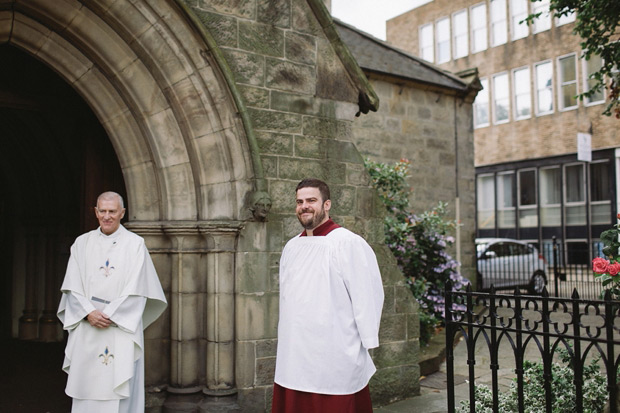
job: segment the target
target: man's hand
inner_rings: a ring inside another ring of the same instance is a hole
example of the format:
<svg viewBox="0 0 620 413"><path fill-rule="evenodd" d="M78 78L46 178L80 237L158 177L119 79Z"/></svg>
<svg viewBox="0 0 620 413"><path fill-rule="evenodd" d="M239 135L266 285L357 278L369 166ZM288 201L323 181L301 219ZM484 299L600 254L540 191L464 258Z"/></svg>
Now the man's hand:
<svg viewBox="0 0 620 413"><path fill-rule="evenodd" d="M98 310L94 310L88 314L87 319L92 326L98 328L106 328L110 326L112 322L107 315Z"/></svg>

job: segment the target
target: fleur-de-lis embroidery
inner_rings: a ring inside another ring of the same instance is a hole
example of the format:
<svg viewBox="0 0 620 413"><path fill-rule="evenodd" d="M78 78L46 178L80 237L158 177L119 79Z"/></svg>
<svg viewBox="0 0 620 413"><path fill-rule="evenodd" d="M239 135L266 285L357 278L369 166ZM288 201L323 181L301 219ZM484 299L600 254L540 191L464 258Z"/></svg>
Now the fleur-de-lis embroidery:
<svg viewBox="0 0 620 413"><path fill-rule="evenodd" d="M107 277L109 277L115 268L109 265L109 259L107 259L105 265L100 267L100 270L103 270L103 275Z"/></svg>
<svg viewBox="0 0 620 413"><path fill-rule="evenodd" d="M108 348L107 345L103 353L99 355L99 358L102 358L102 364L107 365L111 363L113 358L114 358L114 355L110 353Z"/></svg>

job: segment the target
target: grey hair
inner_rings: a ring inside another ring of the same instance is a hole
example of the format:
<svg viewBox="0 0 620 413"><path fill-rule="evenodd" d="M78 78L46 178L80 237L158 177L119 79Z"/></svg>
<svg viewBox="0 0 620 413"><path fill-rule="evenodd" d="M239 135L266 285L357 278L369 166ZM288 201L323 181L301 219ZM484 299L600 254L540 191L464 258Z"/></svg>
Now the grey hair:
<svg viewBox="0 0 620 413"><path fill-rule="evenodd" d="M110 190L99 195L97 199L97 207L98 205L100 200L110 200L115 198L119 201L120 207L122 210L124 208L124 204L123 197L119 194Z"/></svg>

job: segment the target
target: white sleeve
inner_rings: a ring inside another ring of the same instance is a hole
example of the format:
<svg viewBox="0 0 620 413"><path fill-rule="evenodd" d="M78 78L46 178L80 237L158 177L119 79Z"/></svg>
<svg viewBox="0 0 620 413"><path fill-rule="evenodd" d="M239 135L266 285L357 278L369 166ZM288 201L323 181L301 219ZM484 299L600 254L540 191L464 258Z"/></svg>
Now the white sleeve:
<svg viewBox="0 0 620 413"><path fill-rule="evenodd" d="M340 271L351 300L354 317L361 339L363 346L368 349L378 347L380 342L378 336L384 297L384 291L381 276L374 252L370 246L361 238L343 241L338 256Z"/></svg>
<svg viewBox="0 0 620 413"><path fill-rule="evenodd" d="M79 322L83 320L89 313L95 310L95 308L91 302L85 297L78 293L73 291L70 291L63 294L63 300L65 305L63 315L61 319L65 330L71 330L75 328Z"/></svg>
<svg viewBox="0 0 620 413"><path fill-rule="evenodd" d="M134 334L140 325L146 304L147 298L145 297L134 295L123 296L113 300L104 308L103 313L105 314L121 329Z"/></svg>

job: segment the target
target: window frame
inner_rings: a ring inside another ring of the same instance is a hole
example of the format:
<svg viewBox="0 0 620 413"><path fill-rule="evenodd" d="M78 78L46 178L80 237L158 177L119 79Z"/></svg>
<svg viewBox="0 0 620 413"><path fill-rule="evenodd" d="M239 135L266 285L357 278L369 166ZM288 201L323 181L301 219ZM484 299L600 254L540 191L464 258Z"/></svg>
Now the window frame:
<svg viewBox="0 0 620 413"><path fill-rule="evenodd" d="M509 2L510 30L510 37L512 41L515 41L524 38L528 37L530 33L530 28L528 24L521 25L517 22L523 20L529 15L529 0L510 0ZM525 6L525 13L521 13L516 16L513 12L514 8L513 5L517 2L522 2ZM524 28L525 34L518 37L515 36L517 32L516 27L521 27L522 25ZM518 19L518 21L514 20Z"/></svg>
<svg viewBox="0 0 620 413"><path fill-rule="evenodd" d="M532 71L529 65L511 69L512 87L513 111L513 116L515 121L517 121L531 118L533 110L532 105ZM529 115L525 116L520 116L518 112L517 99L518 96L523 96L523 94L518 94L517 91L516 73L527 69L528 75L528 79L529 81L527 87L528 91L529 111Z"/></svg>
<svg viewBox="0 0 620 413"><path fill-rule="evenodd" d="M556 165L551 165L539 168L538 173L538 192L540 209L539 218L541 226L548 226L543 220L545 217L544 211L548 208L557 208L559 211L559 222L561 227L562 218L563 214L562 211L563 189L564 184L563 181L563 169L562 165ZM559 198L557 203L545 203L545 195L543 192L543 186L548 186L542 184L542 179L546 170L557 170L560 182L558 190L559 192Z"/></svg>
<svg viewBox="0 0 620 413"><path fill-rule="evenodd" d="M493 110L493 124L495 125L502 124L510 122L510 110L511 112L510 103L511 98L510 93L510 78L507 71L503 71L492 75L493 83L492 87L493 93L492 92ZM497 94L496 79L501 76L505 76L506 80L506 96L501 99L506 100L507 104L507 119L497 120L497 105L496 103L498 99L496 98Z"/></svg>
<svg viewBox="0 0 620 413"><path fill-rule="evenodd" d="M466 8L452 13L452 18L451 22L452 26L452 38L453 48L452 52L454 60L468 56L470 51L469 38L469 16L468 9ZM464 33L459 33L455 30L456 16L465 13L465 25L466 25ZM461 55L457 53L457 37L464 35L465 41L465 53Z"/></svg>
<svg viewBox="0 0 620 413"><path fill-rule="evenodd" d="M496 183L495 173L484 173L476 175L476 218L477 222L476 224L479 229L496 229L496 191L495 187ZM490 199L492 204L490 209L482 209L480 203L481 196L479 192L481 188L480 181L484 179L490 179L491 184L493 193ZM490 226L480 227L480 212L491 212L493 218L492 222Z"/></svg>
<svg viewBox="0 0 620 413"><path fill-rule="evenodd" d="M449 62L452 60L452 39L451 24L451 20L449 16L442 16L435 21L435 25L434 29L435 31L434 35L435 43L435 60L437 64L441 64ZM440 30L440 23L444 24L442 23L447 22L447 26L448 34L447 41L448 45L446 50L448 55L446 60L440 60L440 40L439 36Z"/></svg>
<svg viewBox="0 0 620 413"><path fill-rule="evenodd" d="M521 222L521 211L529 211L533 210L538 211L539 199L539 190L538 173L537 168L534 167L530 168L517 169L516 173L516 182L517 198L516 196L517 217L520 227L526 227ZM521 181L522 179L520 174L524 172L534 172L534 186L535 184L534 193L535 201L533 204L521 205L521 193L522 185ZM538 227L538 223L540 218L536 212L536 226L528 226L526 228Z"/></svg>
<svg viewBox="0 0 620 413"><path fill-rule="evenodd" d="M470 50L472 54L478 53L488 49L488 23L487 2L480 2L470 7L469 19L470 33ZM484 25L479 26L481 27L474 26L472 20L474 16L474 9L480 8L482 7L484 8L484 12L485 18ZM484 29L484 47L478 48L480 49L475 48L477 45L475 41L475 34L474 36L475 29L479 30Z"/></svg>
<svg viewBox="0 0 620 413"><path fill-rule="evenodd" d="M558 17L554 15L554 22L556 27L560 27L574 22L576 21L576 12L573 11L573 12L568 15L562 16L563 17Z"/></svg>
<svg viewBox="0 0 620 413"><path fill-rule="evenodd" d="M558 99L558 103L559 111L563 112L577 109L579 105L579 99L575 97L575 105L573 106L564 107L563 90L564 85L575 84L575 96L579 95L579 77L577 60L577 56L575 52L556 57L556 65L558 88L557 87ZM563 77L562 66L561 61L570 57L574 58L575 79L569 82L564 82Z"/></svg>
<svg viewBox="0 0 620 413"><path fill-rule="evenodd" d="M495 193L496 199L496 211L497 229L516 228L516 213L518 200L515 200L514 193L517 184L516 179L516 170L509 170L507 171L498 172L495 176L496 184L496 189ZM502 182L502 177L507 175L512 175L512 186L510 189L510 195L512 203L512 206L504 207L500 201L500 193L503 197L506 194L505 187L499 183ZM506 214L512 212L513 226L508 226L502 225L502 221L500 211Z"/></svg>
<svg viewBox="0 0 620 413"><path fill-rule="evenodd" d="M541 33L545 31L551 30L552 26L552 17L550 9L550 0L539 0L532 3L532 14L541 13L541 16L533 21L532 30L532 34L536 34ZM540 28L539 24L536 23L542 21L542 18L549 22L544 27ZM544 10L541 12L541 10L546 4L546 13ZM545 13L548 15L544 18Z"/></svg>
<svg viewBox="0 0 620 413"><path fill-rule="evenodd" d="M507 43L508 39L508 33L507 10L507 0L489 0L490 22L490 29L491 47L496 47ZM503 19L497 20L499 21L494 21L493 4L497 2L503 2ZM504 29L504 38L502 42L496 42L495 35L495 25L503 23Z"/></svg>
<svg viewBox="0 0 620 413"><path fill-rule="evenodd" d="M484 77L479 79L483 87L476 97L473 104L474 114L473 118L474 124L474 129L476 129L490 126L491 122L491 116L490 105L491 101L490 97L491 97L490 83L488 77ZM477 111L476 109L477 105L481 105L481 103L476 103L477 98L484 89L487 97L486 102L488 120L486 123L482 123L478 124L477 121ZM485 89L484 85L485 81L487 85Z"/></svg>
<svg viewBox="0 0 620 413"><path fill-rule="evenodd" d="M554 101L555 97L554 88L555 88L553 75L554 73L554 66L552 60L544 60L539 62L534 63L534 89L536 93L534 94L535 112L537 117L549 115L554 113L555 109L555 103ZM550 65L551 69L551 89L550 93L551 99L551 109L547 111L539 111L539 91L543 89L538 89L538 73L537 68L543 65Z"/></svg>
<svg viewBox="0 0 620 413"><path fill-rule="evenodd" d="M589 83L588 85L589 77L590 73L588 73L588 61L583 58L580 58L582 65L581 64L582 70L581 75L582 81L582 85L584 93L590 90ZM598 105L605 103L606 99L606 88L603 88L601 92L602 94L602 100L592 101L588 98L584 98L583 102L586 107ZM604 59L600 58L601 62L601 66L603 64L603 60Z"/></svg>
<svg viewBox="0 0 620 413"><path fill-rule="evenodd" d="M435 63L435 34L434 23L431 22L423 25L419 26L418 31L418 40L420 52L420 57L425 60L431 63ZM431 37L430 41L430 45L431 46L424 47L422 42L424 38L422 34L424 29L430 26L430 33ZM424 50L429 48L430 47L431 51L431 60L427 60L424 56Z"/></svg>

